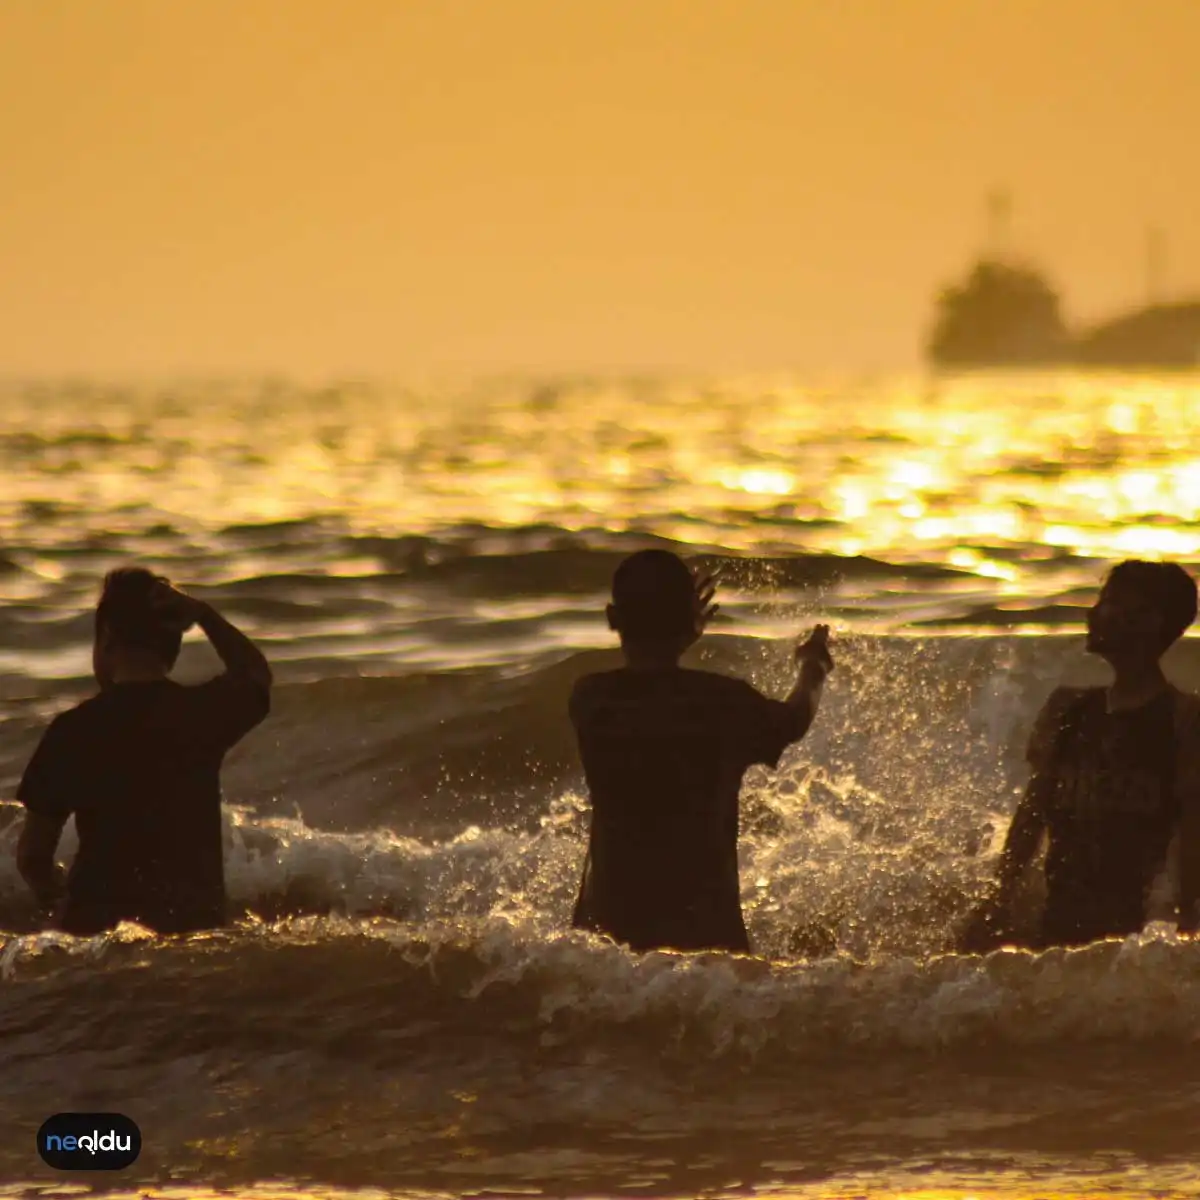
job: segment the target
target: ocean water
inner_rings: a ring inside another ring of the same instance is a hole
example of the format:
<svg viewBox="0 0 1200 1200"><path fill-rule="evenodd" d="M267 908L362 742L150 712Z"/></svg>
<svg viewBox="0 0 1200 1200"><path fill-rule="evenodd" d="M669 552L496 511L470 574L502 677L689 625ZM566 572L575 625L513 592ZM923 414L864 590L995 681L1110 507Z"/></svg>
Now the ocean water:
<svg viewBox="0 0 1200 1200"><path fill-rule="evenodd" d="M0 384L0 796L9 797L45 721L89 692L91 606L104 571L142 561L216 604L262 644L277 673L273 715L226 760L227 872L238 923L219 934L160 940L132 926L93 940L42 932L11 861L19 808L0 805L0 1197L105 1194L142 1197L619 1196L976 1197L1200 1195L1200 944L1155 921L1139 936L1069 951L953 955L954 932L987 881L1024 778L1023 743L1034 713L1056 683L1104 679L1078 638L1082 615L1111 560L1166 556L1200 567L1200 376L1057 375L807 382L790 378L509 380L403 388L349 381L312 389L278 380L120 385L73 382ZM586 800L564 707L573 680L616 660L602 610L611 570L627 551L664 544L721 570L721 613L693 658L781 695L790 684L789 640L818 619L833 624L837 663L816 726L774 772L752 770L743 787L742 884L755 956L634 954L567 928L588 827ZM140 1124L144 1152L126 1173L57 1175L35 1157L35 1130L57 1111L122 1111ZM1177 683L1200 689L1200 642L1185 638L1166 662ZM216 667L203 642L188 640L177 675L199 680Z"/></svg>

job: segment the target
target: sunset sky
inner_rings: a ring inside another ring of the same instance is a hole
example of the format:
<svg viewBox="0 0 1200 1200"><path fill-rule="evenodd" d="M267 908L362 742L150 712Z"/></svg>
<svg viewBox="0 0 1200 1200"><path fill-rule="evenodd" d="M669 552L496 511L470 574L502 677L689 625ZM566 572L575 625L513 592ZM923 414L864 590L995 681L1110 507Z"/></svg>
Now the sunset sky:
<svg viewBox="0 0 1200 1200"><path fill-rule="evenodd" d="M985 195L998 185L1013 193L1012 244L1045 264L1063 289L1069 318L1089 318L1144 299L1146 226L1166 232L1168 293L1200 292L1200 1L1162 0L0 0L0 373L247 371L394 375L427 370L892 368L915 364L933 292L985 244Z"/></svg>

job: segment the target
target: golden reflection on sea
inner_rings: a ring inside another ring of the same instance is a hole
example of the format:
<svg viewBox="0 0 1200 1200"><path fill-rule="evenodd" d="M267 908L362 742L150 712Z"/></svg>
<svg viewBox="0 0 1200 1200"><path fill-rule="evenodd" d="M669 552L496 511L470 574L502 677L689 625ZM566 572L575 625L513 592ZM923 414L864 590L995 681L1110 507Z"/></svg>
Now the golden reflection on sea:
<svg viewBox="0 0 1200 1200"><path fill-rule="evenodd" d="M564 532L640 529L699 545L777 553L801 551L944 563L1022 590L1026 566L1063 553L1094 558L1200 555L1200 375L1113 377L1052 374L814 386L789 379L528 382L504 381L436 392L351 383L318 389L254 383L130 388L7 384L0 391L0 456L7 478L0 519L8 540L79 538L89 532L151 528L157 519L195 529L336 515L357 533L428 533L469 523L503 529L543 525ZM50 507L69 513L66 529L30 517Z"/></svg>

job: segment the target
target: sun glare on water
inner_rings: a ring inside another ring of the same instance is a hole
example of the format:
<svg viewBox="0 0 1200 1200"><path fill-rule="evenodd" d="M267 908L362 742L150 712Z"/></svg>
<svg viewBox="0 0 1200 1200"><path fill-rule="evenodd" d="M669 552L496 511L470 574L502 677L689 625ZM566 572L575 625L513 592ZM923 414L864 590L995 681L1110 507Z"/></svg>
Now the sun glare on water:
<svg viewBox="0 0 1200 1200"><path fill-rule="evenodd" d="M720 383L581 381L543 387L517 381L434 395L360 384L314 389L252 384L133 390L75 388L53 395L11 384L0 395L0 454L7 472L0 517L7 535L29 538L31 514L53 508L73 513L70 528L35 524L33 533L51 540L168 523L185 528L306 520L333 514L357 533L427 535L460 525L593 531L643 530L702 546L798 553L861 554L896 562L939 563L989 579L1019 582L1028 566L1056 553L1097 558L1200 556L1200 375L1150 379L999 375L940 382L902 380L845 390L777 380Z"/></svg>

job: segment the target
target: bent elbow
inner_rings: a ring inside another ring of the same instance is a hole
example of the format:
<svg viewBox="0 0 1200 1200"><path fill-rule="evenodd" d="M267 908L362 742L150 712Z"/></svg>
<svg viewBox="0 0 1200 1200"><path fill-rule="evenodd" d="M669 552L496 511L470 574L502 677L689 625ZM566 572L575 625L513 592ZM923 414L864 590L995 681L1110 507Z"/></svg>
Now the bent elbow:
<svg viewBox="0 0 1200 1200"><path fill-rule="evenodd" d="M227 668L231 675L237 675L244 681L269 692L274 682L272 670L265 656L256 650L254 654L247 656L246 660L233 667Z"/></svg>

